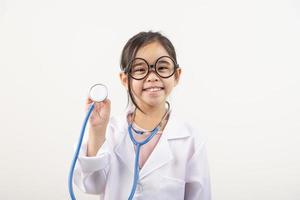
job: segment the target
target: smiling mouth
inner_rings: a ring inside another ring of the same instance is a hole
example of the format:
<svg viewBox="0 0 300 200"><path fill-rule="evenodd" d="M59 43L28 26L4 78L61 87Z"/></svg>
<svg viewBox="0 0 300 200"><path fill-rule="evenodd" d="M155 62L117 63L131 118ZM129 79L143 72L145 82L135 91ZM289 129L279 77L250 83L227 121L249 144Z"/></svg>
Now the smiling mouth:
<svg viewBox="0 0 300 200"><path fill-rule="evenodd" d="M143 89L143 91L148 91L153 92L160 91L164 89L163 87L153 87L149 88Z"/></svg>

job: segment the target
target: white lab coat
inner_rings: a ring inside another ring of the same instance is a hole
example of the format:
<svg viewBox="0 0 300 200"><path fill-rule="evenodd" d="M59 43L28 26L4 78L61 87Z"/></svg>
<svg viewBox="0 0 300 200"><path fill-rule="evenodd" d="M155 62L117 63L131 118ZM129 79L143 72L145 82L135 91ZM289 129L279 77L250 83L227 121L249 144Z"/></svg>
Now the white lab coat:
<svg viewBox="0 0 300 200"><path fill-rule="evenodd" d="M211 198L208 164L204 139L199 131L187 124L177 118L173 110L170 115L169 120L157 145L140 171L140 177L134 197L135 200L210 200ZM82 146L74 174L74 182L82 191L92 194L100 194L100 200L127 200L131 191L134 169L135 150L127 131L128 125L127 114L119 118L111 118L106 133L106 140L95 157L86 157L86 139Z"/></svg>

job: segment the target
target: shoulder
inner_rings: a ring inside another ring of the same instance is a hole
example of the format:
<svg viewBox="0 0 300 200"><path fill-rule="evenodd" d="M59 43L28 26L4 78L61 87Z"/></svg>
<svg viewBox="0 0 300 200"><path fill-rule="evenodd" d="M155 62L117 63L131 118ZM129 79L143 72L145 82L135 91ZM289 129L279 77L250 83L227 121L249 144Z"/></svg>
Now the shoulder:
<svg viewBox="0 0 300 200"><path fill-rule="evenodd" d="M203 128L200 123L195 123L195 120L189 120L183 117L176 114L177 113L171 113L173 114L172 119L173 122L172 123L175 127L177 133L183 135L181 134L186 135L192 146L196 149L203 147L207 142L208 138Z"/></svg>
<svg viewBox="0 0 300 200"><path fill-rule="evenodd" d="M125 115L115 115L110 117L106 130L106 138L110 143L114 145L118 143L123 139L127 132L127 126L128 128L127 121L125 118Z"/></svg>
<svg viewBox="0 0 300 200"><path fill-rule="evenodd" d="M131 112L132 113L134 108L130 107L127 108L122 112L116 115L111 116L109 122L109 124L108 125L113 128L116 129L120 130L124 130L125 127L127 131L128 123L128 116Z"/></svg>
<svg viewBox="0 0 300 200"><path fill-rule="evenodd" d="M195 147L200 147L206 144L207 140L208 140L207 136L203 130L199 125L193 124L192 123L187 121L183 121L183 126L186 130L186 131L190 133L190 136L194 143Z"/></svg>
<svg viewBox="0 0 300 200"><path fill-rule="evenodd" d="M111 116L109 120L108 127L109 129L115 131L113 132L118 132L123 131L127 123L126 118L125 120L125 116L120 116L121 115L117 116Z"/></svg>

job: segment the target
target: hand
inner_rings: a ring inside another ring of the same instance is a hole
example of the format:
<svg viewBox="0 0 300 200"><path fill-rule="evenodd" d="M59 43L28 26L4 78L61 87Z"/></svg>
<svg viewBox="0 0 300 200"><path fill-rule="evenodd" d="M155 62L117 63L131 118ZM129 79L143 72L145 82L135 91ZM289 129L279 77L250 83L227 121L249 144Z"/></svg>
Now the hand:
<svg viewBox="0 0 300 200"><path fill-rule="evenodd" d="M106 127L109 121L110 116L111 104L110 100L109 99L105 99L105 100L99 103L95 102L94 104L94 108L90 116L89 120L90 128L96 128L94 129L102 128L106 129ZM89 107L90 107L93 102L93 101L88 97L86 101L86 112L87 112Z"/></svg>

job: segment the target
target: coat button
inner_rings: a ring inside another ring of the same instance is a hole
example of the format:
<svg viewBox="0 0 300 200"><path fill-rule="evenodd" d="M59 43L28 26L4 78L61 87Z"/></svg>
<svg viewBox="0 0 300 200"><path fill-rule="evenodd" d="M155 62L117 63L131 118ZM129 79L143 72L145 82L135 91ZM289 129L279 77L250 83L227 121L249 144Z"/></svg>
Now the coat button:
<svg viewBox="0 0 300 200"><path fill-rule="evenodd" d="M137 192L140 193L143 191L143 185L139 182L137 185Z"/></svg>

